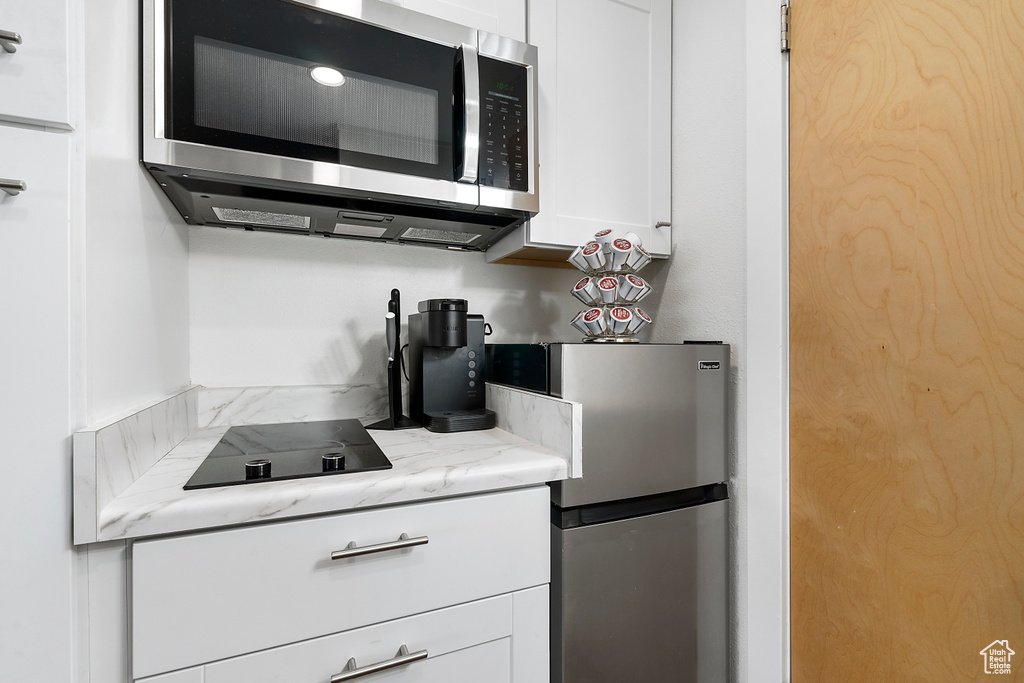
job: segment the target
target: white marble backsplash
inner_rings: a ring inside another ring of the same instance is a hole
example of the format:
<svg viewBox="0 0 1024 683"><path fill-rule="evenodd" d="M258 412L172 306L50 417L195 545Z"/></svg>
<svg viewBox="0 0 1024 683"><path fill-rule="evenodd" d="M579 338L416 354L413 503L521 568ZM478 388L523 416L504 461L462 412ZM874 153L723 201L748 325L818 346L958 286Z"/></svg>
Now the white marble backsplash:
<svg viewBox="0 0 1024 683"><path fill-rule="evenodd" d="M197 428L197 399L200 387L191 387L157 403L127 415L75 433L73 437L73 453L74 537L76 543L95 541L97 537L96 521L98 513Z"/></svg>
<svg viewBox="0 0 1024 683"><path fill-rule="evenodd" d="M199 395L199 410L198 423L200 427L269 424L354 418L364 420L385 417L388 412L386 387L382 385L325 385L321 386L283 386L224 388L203 388Z"/></svg>
<svg viewBox="0 0 1024 683"><path fill-rule="evenodd" d="M520 437L568 458L569 478L582 478L582 404L507 386L487 383L487 406L497 415L496 426Z"/></svg>

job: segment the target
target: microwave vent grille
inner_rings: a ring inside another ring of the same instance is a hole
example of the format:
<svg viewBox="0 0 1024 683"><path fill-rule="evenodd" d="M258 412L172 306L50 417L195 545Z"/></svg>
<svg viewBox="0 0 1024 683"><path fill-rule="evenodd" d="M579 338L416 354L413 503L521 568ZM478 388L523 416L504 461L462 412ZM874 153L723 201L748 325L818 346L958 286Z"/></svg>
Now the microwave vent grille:
<svg viewBox="0 0 1024 683"><path fill-rule="evenodd" d="M308 230L310 226L310 217L292 214L264 212L232 208L212 207L213 212L219 220L225 222L257 226L280 228L289 228L297 230Z"/></svg>
<svg viewBox="0 0 1024 683"><path fill-rule="evenodd" d="M434 242L437 243L441 242L462 245L469 244L480 238L480 234L474 234L458 232L447 230L420 228L409 228L400 236L404 239Z"/></svg>

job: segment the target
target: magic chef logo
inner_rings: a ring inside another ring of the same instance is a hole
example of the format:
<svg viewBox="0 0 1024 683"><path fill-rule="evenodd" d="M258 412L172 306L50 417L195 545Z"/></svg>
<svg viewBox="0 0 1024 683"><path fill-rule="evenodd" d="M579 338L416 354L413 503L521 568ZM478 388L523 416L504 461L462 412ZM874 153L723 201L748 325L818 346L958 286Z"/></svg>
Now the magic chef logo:
<svg viewBox="0 0 1024 683"><path fill-rule="evenodd" d="M984 674L1011 674L1011 657L1016 653L1010 649L1007 640L996 640L979 652L984 658Z"/></svg>
<svg viewBox="0 0 1024 683"><path fill-rule="evenodd" d="M699 361L698 370L719 370L721 367L721 361Z"/></svg>

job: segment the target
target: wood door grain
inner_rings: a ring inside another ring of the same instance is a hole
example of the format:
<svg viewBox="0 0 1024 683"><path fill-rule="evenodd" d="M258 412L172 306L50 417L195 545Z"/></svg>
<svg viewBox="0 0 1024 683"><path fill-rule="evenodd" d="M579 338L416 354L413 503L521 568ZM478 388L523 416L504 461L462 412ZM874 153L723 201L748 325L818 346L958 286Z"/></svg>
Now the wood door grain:
<svg viewBox="0 0 1024 683"><path fill-rule="evenodd" d="M791 493L792 668L794 682L987 681L981 650L995 640L1006 640L1017 654L1011 658L1012 674L994 680L1024 680L1024 1L1007 0L794 0L791 63Z"/></svg>

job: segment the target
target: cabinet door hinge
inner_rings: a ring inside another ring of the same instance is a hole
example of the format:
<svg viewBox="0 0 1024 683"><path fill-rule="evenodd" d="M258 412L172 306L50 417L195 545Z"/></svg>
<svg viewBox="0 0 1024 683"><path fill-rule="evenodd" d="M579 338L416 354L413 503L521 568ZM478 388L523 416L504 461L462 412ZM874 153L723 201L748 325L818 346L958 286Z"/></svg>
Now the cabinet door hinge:
<svg viewBox="0 0 1024 683"><path fill-rule="evenodd" d="M781 52L786 53L790 51L791 39L791 27L790 14L791 10L789 4L781 4L780 18L781 38Z"/></svg>

